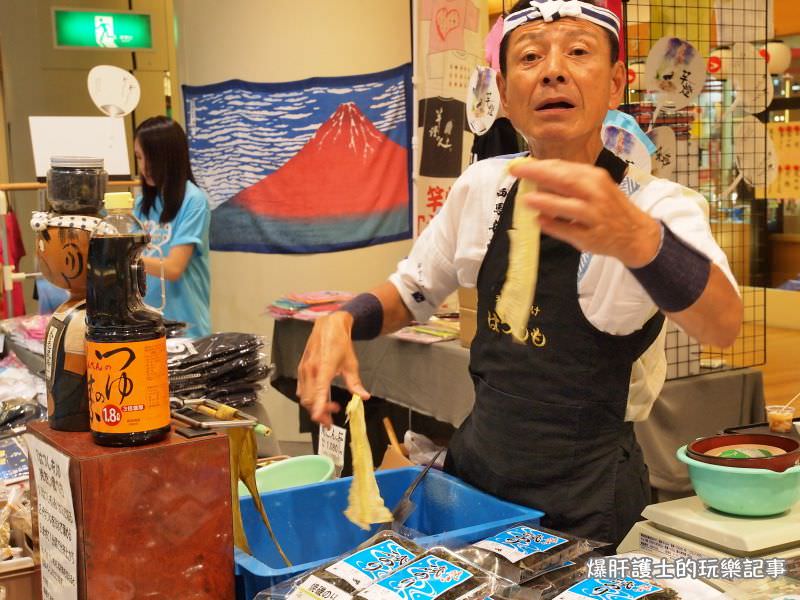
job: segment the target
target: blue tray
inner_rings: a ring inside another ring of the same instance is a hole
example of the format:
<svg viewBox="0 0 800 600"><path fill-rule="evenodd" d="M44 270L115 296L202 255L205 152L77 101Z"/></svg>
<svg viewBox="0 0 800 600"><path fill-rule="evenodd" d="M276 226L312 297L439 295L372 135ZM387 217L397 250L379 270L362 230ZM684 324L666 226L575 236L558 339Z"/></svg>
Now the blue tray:
<svg viewBox="0 0 800 600"><path fill-rule="evenodd" d="M370 533L353 525L344 516L351 481L349 477L332 481L265 493L261 497L276 536L294 566L286 567L268 535L250 498L243 498L240 503L244 527L253 557L235 549L238 600L249 600L260 591L303 572L317 567L353 549L372 535L377 526ZM411 497L417 507L404 525L421 533L416 542L426 546L449 542L470 543L484 538L518 521L539 521L543 512L507 502L480 491L449 475L431 470ZM417 466L376 472L378 485L387 507L393 508L421 469Z"/></svg>

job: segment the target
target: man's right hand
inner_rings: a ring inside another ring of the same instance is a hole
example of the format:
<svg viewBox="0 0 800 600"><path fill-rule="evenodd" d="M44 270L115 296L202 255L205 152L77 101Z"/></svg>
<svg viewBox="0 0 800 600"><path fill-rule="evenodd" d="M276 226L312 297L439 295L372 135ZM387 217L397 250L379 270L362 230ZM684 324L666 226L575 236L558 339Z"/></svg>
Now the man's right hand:
<svg viewBox="0 0 800 600"><path fill-rule="evenodd" d="M346 312L339 311L318 319L315 323L299 365L297 393L301 405L309 411L311 419L327 427L332 424L332 414L340 411L341 407L330 399L332 380L341 375L349 392L361 396L365 401L370 395L362 385L358 371L358 362L351 337L353 316Z"/></svg>

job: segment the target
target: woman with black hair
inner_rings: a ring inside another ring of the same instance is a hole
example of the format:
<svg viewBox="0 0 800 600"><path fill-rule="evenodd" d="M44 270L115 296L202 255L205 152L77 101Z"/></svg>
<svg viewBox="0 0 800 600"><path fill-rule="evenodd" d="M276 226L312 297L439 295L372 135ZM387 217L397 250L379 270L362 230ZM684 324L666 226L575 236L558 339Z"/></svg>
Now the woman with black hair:
<svg viewBox="0 0 800 600"><path fill-rule="evenodd" d="M143 260L147 276L147 290L145 301L152 306L159 306L161 302L160 276L163 262L166 291L165 319L187 322L186 336L199 337L210 334L209 302L210 296L209 252L209 234L210 212L206 195L195 183L190 164L186 134L179 124L163 115L145 120L136 128L134 149L141 180L142 194L137 200L135 213L152 237L152 244L160 248L163 258L154 250L146 251Z"/></svg>

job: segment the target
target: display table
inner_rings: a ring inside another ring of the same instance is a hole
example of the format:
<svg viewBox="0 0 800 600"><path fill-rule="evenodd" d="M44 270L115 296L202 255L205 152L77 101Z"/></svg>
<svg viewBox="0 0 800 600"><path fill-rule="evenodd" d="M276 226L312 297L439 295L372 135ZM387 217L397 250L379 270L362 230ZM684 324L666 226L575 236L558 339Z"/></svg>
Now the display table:
<svg viewBox="0 0 800 600"><path fill-rule="evenodd" d="M652 486L676 494L691 492L687 468L674 457L676 449L694 438L719 432L725 428L764 420L762 373L756 369L740 369L669 381L665 385L647 421L636 424L636 432L650 469ZM469 352L456 341L424 345L407 342L386 336L367 342L355 342L363 385L372 394L457 427L468 416L474 401L473 385L468 372ZM288 319L275 322L271 357L276 369L276 378L297 379L297 369L312 323Z"/></svg>
<svg viewBox="0 0 800 600"><path fill-rule="evenodd" d="M218 434L189 440L173 433L164 442L131 448L108 448L94 445L90 434L52 431L44 421L28 424L28 431L53 452L68 457L68 480L75 520L75 538L71 532L70 519L51 502L46 505L39 504L39 516L52 530L39 542L42 556L56 556L55 568L66 564L67 569L55 569L56 575L68 571L71 563L77 575L78 599L169 597L205 599L232 598L234 594L233 543L228 436ZM34 466L31 486L53 488L53 472L40 474ZM50 541L63 533L66 538L76 539L74 560L69 545ZM54 565L43 560L42 567L52 574Z"/></svg>

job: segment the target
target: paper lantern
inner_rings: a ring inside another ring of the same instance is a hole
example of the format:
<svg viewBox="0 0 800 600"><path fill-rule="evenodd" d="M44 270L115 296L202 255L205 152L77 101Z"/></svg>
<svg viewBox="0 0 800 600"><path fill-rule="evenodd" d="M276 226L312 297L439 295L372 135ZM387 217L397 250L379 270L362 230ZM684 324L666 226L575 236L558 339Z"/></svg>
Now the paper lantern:
<svg viewBox="0 0 800 600"><path fill-rule="evenodd" d="M721 47L715 49L711 52L707 61L706 69L708 74L718 79L723 79L727 76L729 72L732 55L731 49L727 47Z"/></svg>
<svg viewBox="0 0 800 600"><path fill-rule="evenodd" d="M767 43L766 47L761 47L758 53L767 60L768 72L772 75L781 75L788 70L792 60L791 49L788 44L782 41L772 41Z"/></svg>
<svg viewBox="0 0 800 600"><path fill-rule="evenodd" d="M628 68L628 85L630 90L635 91L639 91L644 89L644 80L643 78L645 66L643 62L636 62L630 64Z"/></svg>

